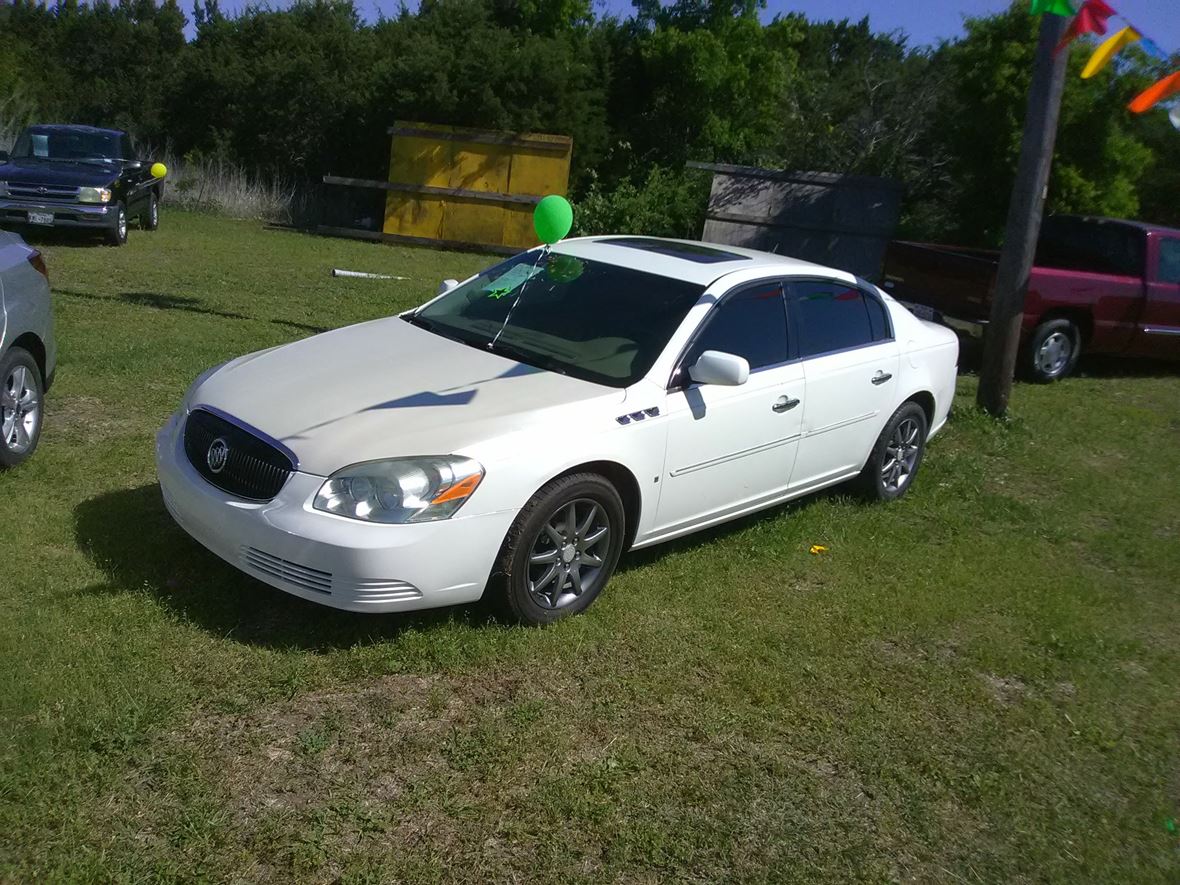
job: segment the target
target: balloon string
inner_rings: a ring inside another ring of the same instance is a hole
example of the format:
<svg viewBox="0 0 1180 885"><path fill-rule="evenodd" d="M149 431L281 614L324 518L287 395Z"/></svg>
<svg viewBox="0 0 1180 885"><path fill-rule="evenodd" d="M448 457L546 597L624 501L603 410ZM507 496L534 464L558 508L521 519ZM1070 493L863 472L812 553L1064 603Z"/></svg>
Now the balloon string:
<svg viewBox="0 0 1180 885"><path fill-rule="evenodd" d="M488 345L488 350L493 350L498 342L510 319L516 307L519 303L529 282L535 274L536 269L544 258L546 258L551 248L551 244L545 244L538 254L537 260L533 263L534 273L529 275L522 284L508 311L500 328Z"/></svg>

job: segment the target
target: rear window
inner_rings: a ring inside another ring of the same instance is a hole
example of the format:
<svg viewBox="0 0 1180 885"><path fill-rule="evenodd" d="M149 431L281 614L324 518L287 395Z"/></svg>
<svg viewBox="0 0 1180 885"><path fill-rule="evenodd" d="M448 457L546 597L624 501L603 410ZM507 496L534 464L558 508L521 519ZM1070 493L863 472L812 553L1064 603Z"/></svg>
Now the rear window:
<svg viewBox="0 0 1180 885"><path fill-rule="evenodd" d="M1142 277L1145 261L1145 235L1143 231L1126 225L1084 219L1048 218L1044 221L1038 244L1035 263L1042 267L1125 276Z"/></svg>

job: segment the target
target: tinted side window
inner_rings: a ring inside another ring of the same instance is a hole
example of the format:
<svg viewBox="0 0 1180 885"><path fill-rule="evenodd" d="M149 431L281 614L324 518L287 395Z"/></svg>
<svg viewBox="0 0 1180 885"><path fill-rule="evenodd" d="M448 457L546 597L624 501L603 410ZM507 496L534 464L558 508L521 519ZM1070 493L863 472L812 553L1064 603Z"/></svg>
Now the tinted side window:
<svg viewBox="0 0 1180 885"><path fill-rule="evenodd" d="M1159 265L1157 271L1157 278L1158 282L1180 283L1180 239L1161 239L1159 244L1160 252Z"/></svg>
<svg viewBox="0 0 1180 885"><path fill-rule="evenodd" d="M865 297L858 288L839 282L801 281L792 284L792 299L794 304L800 357L806 357L873 343L876 339Z"/></svg>
<svg viewBox="0 0 1180 885"><path fill-rule="evenodd" d="M1143 276L1145 236L1141 230L1114 223L1066 217L1051 217L1044 220L1038 242L1035 263L1040 266L1085 272L1127 276Z"/></svg>
<svg viewBox="0 0 1180 885"><path fill-rule="evenodd" d="M788 348L785 305L780 285L774 284L757 286L731 295L709 313L701 333L693 344L683 365L691 366L705 350L713 350L743 356L749 363L751 370L788 361Z"/></svg>
<svg viewBox="0 0 1180 885"><path fill-rule="evenodd" d="M892 337L892 332L884 304L878 298L865 293L864 300L868 313L874 341L886 340Z"/></svg>

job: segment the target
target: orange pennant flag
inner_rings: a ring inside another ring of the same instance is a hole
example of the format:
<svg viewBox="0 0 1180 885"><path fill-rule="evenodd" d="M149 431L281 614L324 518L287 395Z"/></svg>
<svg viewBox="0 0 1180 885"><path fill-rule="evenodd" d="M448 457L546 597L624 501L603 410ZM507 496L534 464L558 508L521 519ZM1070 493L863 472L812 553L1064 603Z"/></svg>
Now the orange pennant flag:
<svg viewBox="0 0 1180 885"><path fill-rule="evenodd" d="M1161 101L1165 100L1180 91L1180 70L1157 82L1144 91L1129 104L1129 109L1136 113L1144 113Z"/></svg>

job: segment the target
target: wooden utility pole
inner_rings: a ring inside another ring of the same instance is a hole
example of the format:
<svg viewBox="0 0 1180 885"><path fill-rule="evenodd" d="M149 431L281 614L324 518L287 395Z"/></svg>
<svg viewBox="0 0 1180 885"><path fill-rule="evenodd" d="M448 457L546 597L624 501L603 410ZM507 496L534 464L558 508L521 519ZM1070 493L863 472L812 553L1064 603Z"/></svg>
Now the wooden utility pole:
<svg viewBox="0 0 1180 885"><path fill-rule="evenodd" d="M1069 24L1069 18L1052 14L1043 14L1016 177L1012 192L986 333L977 400L978 405L997 418L1006 414L1016 363L1026 294L1040 230L1044 202L1055 142L1069 48L1054 52Z"/></svg>

